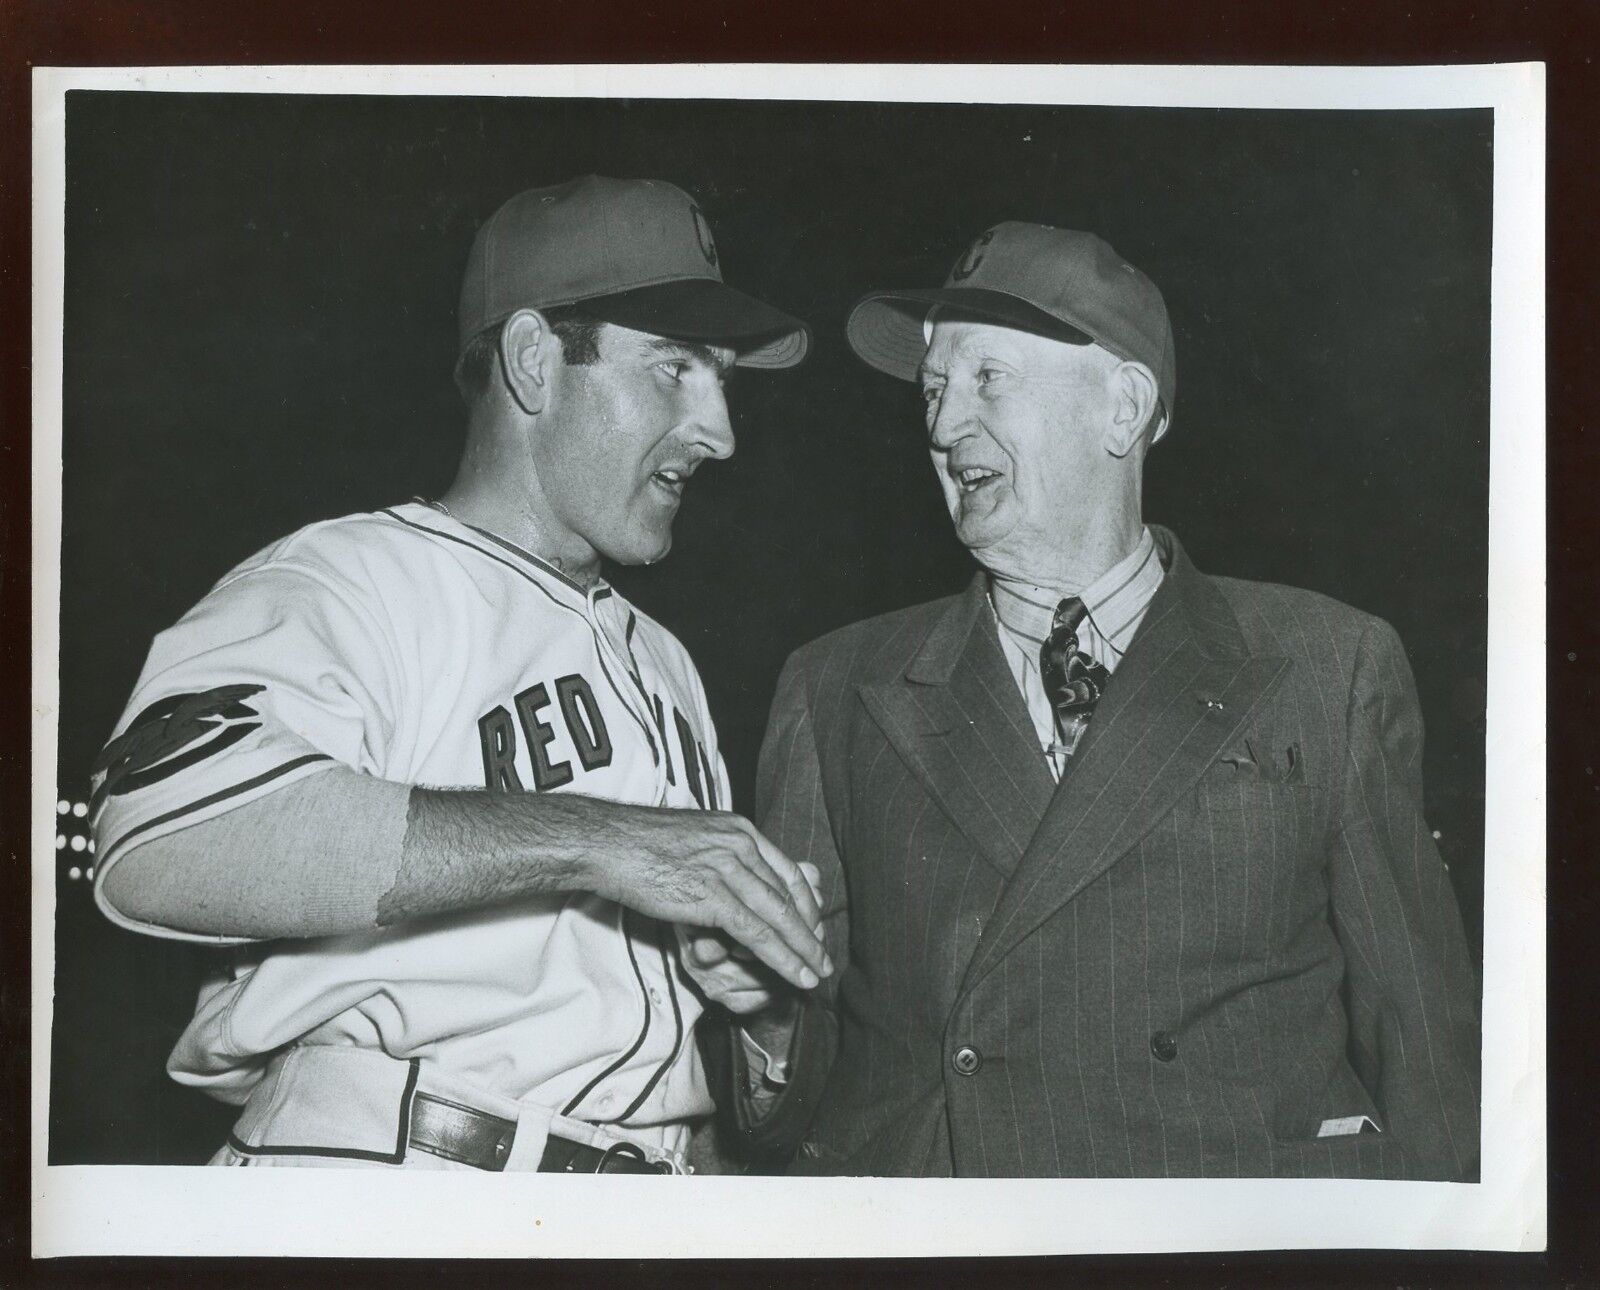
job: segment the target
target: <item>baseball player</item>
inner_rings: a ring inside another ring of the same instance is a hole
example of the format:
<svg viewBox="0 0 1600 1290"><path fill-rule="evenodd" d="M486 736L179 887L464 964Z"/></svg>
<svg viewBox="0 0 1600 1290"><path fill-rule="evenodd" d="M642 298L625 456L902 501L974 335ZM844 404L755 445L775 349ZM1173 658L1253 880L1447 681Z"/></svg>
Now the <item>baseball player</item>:
<svg viewBox="0 0 1600 1290"><path fill-rule="evenodd" d="M470 412L465 452L448 493L308 526L243 562L154 644L128 707L96 766L92 803L100 908L123 927L229 947L229 968L208 983L167 1064L172 1077L243 1109L215 1164L682 1172L690 1125L713 1109L692 1033L707 998L743 1007L765 971L804 990L830 971L807 878L729 806L728 781L701 683L681 644L604 582L601 559L640 564L665 555L682 493L697 467L734 449L721 382L729 365L779 369L801 361L809 339L804 324L723 284L709 226L688 196L668 183L588 177L514 196L478 232L462 284L457 378ZM690 982L677 939L691 934L738 950Z"/></svg>

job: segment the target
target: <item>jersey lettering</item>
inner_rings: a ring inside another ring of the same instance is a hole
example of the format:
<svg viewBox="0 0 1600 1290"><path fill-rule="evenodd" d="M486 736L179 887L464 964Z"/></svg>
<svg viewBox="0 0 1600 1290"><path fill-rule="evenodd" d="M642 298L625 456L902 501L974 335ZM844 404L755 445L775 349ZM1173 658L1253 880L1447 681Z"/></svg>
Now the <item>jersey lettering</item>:
<svg viewBox="0 0 1600 1290"><path fill-rule="evenodd" d="M682 752L688 786L695 800L702 808L706 808L706 800L702 787L699 765L696 755L697 745L691 728L681 713L674 709L673 714Z"/></svg>
<svg viewBox="0 0 1600 1290"><path fill-rule="evenodd" d="M158 782L228 748L261 726L259 721L242 721L259 713L241 701L266 689L261 684L236 684L162 698L141 711L122 734L108 743L93 767L94 774L105 773L105 779L91 801L96 810L106 796L126 794ZM196 745L207 734L211 737Z"/></svg>
<svg viewBox="0 0 1600 1290"><path fill-rule="evenodd" d="M551 763L547 747L555 738L554 728L541 718L540 713L551 704L546 684L541 682L519 693L515 701L525 737L528 742L536 790L543 792L563 787L575 778L570 762L562 761Z"/></svg>
<svg viewBox="0 0 1600 1290"><path fill-rule="evenodd" d="M572 674L558 679L555 684L559 705L580 761L586 771L593 771L612 764L613 749L600 707L587 680L582 675Z"/></svg>
<svg viewBox="0 0 1600 1290"><path fill-rule="evenodd" d="M716 777L713 772L704 746L697 741L696 745L703 774L703 780L709 809L714 810L720 809L716 784Z"/></svg>
<svg viewBox="0 0 1600 1290"><path fill-rule="evenodd" d="M600 703L588 678L575 673L560 676L551 685L541 681L519 692L514 699L515 717L506 705L498 705L477 720L486 788L493 792L524 792L524 782L518 770L519 736L526 747L534 791L546 792L565 787L577 778L573 760L552 756L552 745L558 746L558 729L549 718L552 707L558 710L575 759L586 774L612 765L617 753ZM701 809L721 808L715 773L705 748L683 714L656 694L647 695L661 743L669 786L677 783L671 744L667 734L669 711L687 786Z"/></svg>
<svg viewBox="0 0 1600 1290"><path fill-rule="evenodd" d="M480 718L478 723L481 743L486 787L492 792L523 792L523 786L515 766L517 744L513 719L504 706L498 706Z"/></svg>
<svg viewBox="0 0 1600 1290"><path fill-rule="evenodd" d="M663 703L659 696L651 694L651 706L659 734L664 755L668 786L676 786L676 780L670 742L667 732Z"/></svg>

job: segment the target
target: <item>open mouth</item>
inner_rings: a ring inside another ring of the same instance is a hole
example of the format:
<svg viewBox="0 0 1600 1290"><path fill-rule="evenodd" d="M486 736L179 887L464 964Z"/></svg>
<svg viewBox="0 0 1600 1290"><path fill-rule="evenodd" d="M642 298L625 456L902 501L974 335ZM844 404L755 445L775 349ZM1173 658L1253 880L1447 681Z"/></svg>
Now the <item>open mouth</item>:
<svg viewBox="0 0 1600 1290"><path fill-rule="evenodd" d="M953 476L961 493L968 494L975 492L991 482L1000 478L999 472L982 467L972 466L953 472Z"/></svg>
<svg viewBox="0 0 1600 1290"><path fill-rule="evenodd" d="M681 497L692 471L686 468L668 467L655 471L651 476L652 482L675 497Z"/></svg>

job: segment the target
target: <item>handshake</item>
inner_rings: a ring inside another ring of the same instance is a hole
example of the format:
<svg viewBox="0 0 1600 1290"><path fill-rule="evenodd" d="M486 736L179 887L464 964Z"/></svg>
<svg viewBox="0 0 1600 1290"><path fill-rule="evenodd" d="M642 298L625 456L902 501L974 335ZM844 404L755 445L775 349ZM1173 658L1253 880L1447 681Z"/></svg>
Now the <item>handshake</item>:
<svg viewBox="0 0 1600 1290"><path fill-rule="evenodd" d="M782 987L774 967L755 949L742 943L720 929L691 927L675 924L684 969L706 997L742 1017L761 1012L781 1001ZM821 946L819 871L807 862L795 866L802 879L789 896L791 907L811 933L811 939ZM821 958L821 977L831 975L833 967L824 947ZM818 979L807 970L797 984L809 989Z"/></svg>
<svg viewBox="0 0 1600 1290"><path fill-rule="evenodd" d="M783 983L808 991L834 971L822 939L817 869L794 863L745 818L732 813L610 805L606 845L593 851L595 870L584 886L611 900L676 926L684 969L706 997L742 1017L761 1012L781 1000Z"/></svg>

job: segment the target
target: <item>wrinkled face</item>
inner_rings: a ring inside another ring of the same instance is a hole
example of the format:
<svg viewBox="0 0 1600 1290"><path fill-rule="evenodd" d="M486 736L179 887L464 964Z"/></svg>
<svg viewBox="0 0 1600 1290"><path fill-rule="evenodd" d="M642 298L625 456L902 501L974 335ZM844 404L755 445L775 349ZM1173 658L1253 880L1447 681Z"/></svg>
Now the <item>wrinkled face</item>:
<svg viewBox="0 0 1600 1290"><path fill-rule="evenodd" d="M1098 346L1068 344L1004 326L954 319L936 320L920 374L932 461L959 539L989 568L1028 566L1060 549L1084 526L1086 514L1107 497L1108 456L1102 442L1113 413L1112 356Z"/></svg>
<svg viewBox="0 0 1600 1290"><path fill-rule="evenodd" d="M671 527L690 476L707 459L727 459L735 448L722 383L734 357L732 350L675 341L608 324L600 329L598 361L587 365L556 364L547 406L532 447L535 470L549 512L580 559L596 554L623 564L649 563L661 559L671 547Z"/></svg>

